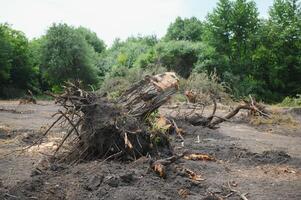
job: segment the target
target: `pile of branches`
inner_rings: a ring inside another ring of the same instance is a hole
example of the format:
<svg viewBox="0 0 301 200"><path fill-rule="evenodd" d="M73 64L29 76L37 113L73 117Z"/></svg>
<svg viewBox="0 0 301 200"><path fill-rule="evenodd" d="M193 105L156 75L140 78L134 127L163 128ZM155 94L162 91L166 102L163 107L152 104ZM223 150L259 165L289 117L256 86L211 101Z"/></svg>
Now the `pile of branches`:
<svg viewBox="0 0 301 200"><path fill-rule="evenodd" d="M137 157L164 152L167 154L172 154L172 149L170 146L169 141L165 134L154 132L150 129L151 126L146 119L156 110L170 99L171 95L177 92L178 88L178 79L174 73L166 72L166 73L153 76L147 76L142 80L131 87L117 100L112 100L108 99L105 93L89 92L82 90L79 83L66 83L63 94L59 95L53 95L57 104L64 108L56 113L57 118L44 134L45 135L57 124L62 124L68 127L68 130L58 146L55 153L60 152L65 156L59 155L60 159L75 162L100 158L105 158L136 159ZM62 146L70 148L64 151ZM64 145L68 141L68 145Z"/></svg>

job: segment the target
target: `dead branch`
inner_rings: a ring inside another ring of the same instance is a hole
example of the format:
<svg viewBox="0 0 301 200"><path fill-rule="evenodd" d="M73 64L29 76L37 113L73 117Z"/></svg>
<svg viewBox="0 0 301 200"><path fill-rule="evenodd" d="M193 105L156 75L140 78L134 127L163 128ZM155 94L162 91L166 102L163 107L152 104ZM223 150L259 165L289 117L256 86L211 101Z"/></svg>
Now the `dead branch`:
<svg viewBox="0 0 301 200"><path fill-rule="evenodd" d="M248 193L241 193L240 191L236 190L231 187L229 182L227 183L228 185L228 187L230 191L235 193L240 196L241 199L244 200L248 200L246 196Z"/></svg>
<svg viewBox="0 0 301 200"><path fill-rule="evenodd" d="M215 126L227 120L228 120L236 115L241 109L245 109L249 110L252 108L249 105L245 104L237 106L234 110L230 112L226 115L224 117L220 117L208 124L208 127L211 128L215 128Z"/></svg>
<svg viewBox="0 0 301 200"><path fill-rule="evenodd" d="M249 97L251 101L251 105L252 109L259 113L259 114L268 118L271 118L269 114L266 113L268 113L264 108L262 105L260 105L254 101L251 95L249 95Z"/></svg>
<svg viewBox="0 0 301 200"><path fill-rule="evenodd" d="M176 131L177 136L179 136L180 137L182 141L184 141L184 137L182 136L181 132L184 132L179 128L178 127L175 121L172 119L171 121L174 128L175 133Z"/></svg>
<svg viewBox="0 0 301 200"><path fill-rule="evenodd" d="M223 117L217 116L215 114L217 109L217 105L215 99L216 98L212 98L213 104L213 109L212 113L209 117L205 117L201 114L199 114L195 112L193 116L189 117L186 117L186 120L191 124L195 126L203 126L214 129L217 128L217 125L223 122L227 121L239 113L240 110L245 109L243 110L248 110L252 113L255 114L257 113L262 116L270 118L270 116L268 113L261 104L257 103L252 97L253 96L249 95L250 101L245 101L239 105L234 109Z"/></svg>

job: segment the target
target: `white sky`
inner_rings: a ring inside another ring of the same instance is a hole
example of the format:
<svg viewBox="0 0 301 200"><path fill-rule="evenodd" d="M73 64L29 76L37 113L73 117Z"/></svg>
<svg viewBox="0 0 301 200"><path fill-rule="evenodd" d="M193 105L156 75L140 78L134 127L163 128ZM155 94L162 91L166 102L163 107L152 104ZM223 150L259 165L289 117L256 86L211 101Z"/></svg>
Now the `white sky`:
<svg viewBox="0 0 301 200"><path fill-rule="evenodd" d="M208 13L215 7L217 0L0 0L0 23L6 22L12 25L16 29L23 31L30 39L40 36L45 33L48 27L55 22L64 22L71 25L78 26L82 25L96 32L98 36L106 42L109 46L114 39L118 37L125 40L128 36L140 34L145 35L155 34L159 37L164 35L169 24L174 21L177 16L186 17L196 16L200 19L204 19ZM266 17L269 6L271 6L273 0L256 0L258 8L262 17Z"/></svg>

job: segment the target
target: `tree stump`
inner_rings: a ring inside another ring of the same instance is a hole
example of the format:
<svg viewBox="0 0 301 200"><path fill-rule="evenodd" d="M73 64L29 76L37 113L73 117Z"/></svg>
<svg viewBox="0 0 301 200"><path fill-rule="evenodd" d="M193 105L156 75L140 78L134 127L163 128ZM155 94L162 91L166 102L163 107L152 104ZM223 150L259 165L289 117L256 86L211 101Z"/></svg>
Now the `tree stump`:
<svg viewBox="0 0 301 200"><path fill-rule="evenodd" d="M120 157L126 159L135 159L148 153L155 154L160 150L161 152L170 155L171 151L170 145L168 139L164 134L152 131L146 119L153 112L169 100L172 95L178 90L178 79L174 73L170 72L153 76L147 76L142 80L131 87L116 101L109 100L103 95L81 90L78 84L67 83L63 94L56 97L56 102L65 108L64 112L60 111L58 117L62 119L56 121L56 123L63 119L67 121L69 125L69 130L58 147L57 152L69 137L73 137L72 141L73 150L69 152L67 158L70 160L86 160L98 158L103 158Z"/></svg>

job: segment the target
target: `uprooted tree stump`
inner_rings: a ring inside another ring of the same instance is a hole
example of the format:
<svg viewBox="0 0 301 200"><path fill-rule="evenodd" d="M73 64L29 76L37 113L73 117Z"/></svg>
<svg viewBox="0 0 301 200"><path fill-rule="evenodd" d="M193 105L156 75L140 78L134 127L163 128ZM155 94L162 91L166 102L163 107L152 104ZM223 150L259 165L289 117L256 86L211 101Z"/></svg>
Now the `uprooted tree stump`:
<svg viewBox="0 0 301 200"><path fill-rule="evenodd" d="M54 125L60 123L67 123L69 128L66 134L57 148L56 154L69 139L72 148L67 151L63 159L75 162L82 160L88 160L98 158L105 158L107 159L115 157L126 159L132 159L149 154L164 153L171 154L172 152L167 136L161 133L152 131L146 118L162 105L167 102L170 98L178 89L178 79L174 73L166 72L166 73L153 76L147 76L127 90L120 98L115 101L109 100L104 94L92 92L88 92L80 89L79 84L67 83L64 87L64 93L60 95L54 95L57 103L66 109L57 113L58 117L45 133L45 135L49 132Z"/></svg>

